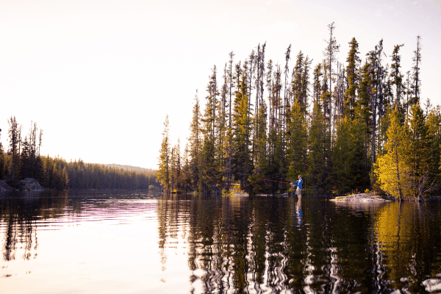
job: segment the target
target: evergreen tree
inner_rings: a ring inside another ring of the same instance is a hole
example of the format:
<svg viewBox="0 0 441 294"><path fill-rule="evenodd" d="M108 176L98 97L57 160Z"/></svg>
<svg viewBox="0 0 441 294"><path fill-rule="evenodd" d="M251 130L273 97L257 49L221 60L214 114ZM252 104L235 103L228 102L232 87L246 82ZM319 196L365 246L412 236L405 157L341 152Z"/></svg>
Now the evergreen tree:
<svg viewBox="0 0 441 294"><path fill-rule="evenodd" d="M15 116L8 119L9 127L9 150L8 152L11 157L11 176L13 180L17 180L19 176L20 164L20 152L21 132L21 128L17 122Z"/></svg>
<svg viewBox="0 0 441 294"><path fill-rule="evenodd" d="M303 114L302 107L299 101L296 100L289 114L288 127L288 131L291 137L287 152L288 160L288 165L289 163L287 178L291 180L295 180L299 174L304 175L307 170L307 124L305 115Z"/></svg>
<svg viewBox="0 0 441 294"><path fill-rule="evenodd" d="M414 64L412 68L412 84L411 89L412 97L409 101L409 105L411 106L416 104L420 102L420 89L421 85L420 76L421 52L421 46L420 42L421 38L420 36L417 36L417 47L415 51L414 52L415 56L414 54L413 60Z"/></svg>
<svg viewBox="0 0 441 294"><path fill-rule="evenodd" d="M20 157L20 170L19 175L20 173L20 178L28 178L32 177L33 163L31 157L31 147L27 137L26 136L22 143L22 151Z"/></svg>
<svg viewBox="0 0 441 294"><path fill-rule="evenodd" d="M400 45L395 45L392 56L391 72L390 75L391 81L391 85L394 85L395 89L395 100L394 104L400 111L401 112L403 111L402 106L402 96L404 91L403 80L403 75L402 75L400 70L401 66L401 56L399 55L399 51L402 46L404 46L404 44Z"/></svg>
<svg viewBox="0 0 441 294"><path fill-rule="evenodd" d="M406 159L411 169L411 174L410 176L413 195L414 195L421 199L424 193L427 189L433 179L430 175L430 145L428 127L426 123L424 114L418 103L411 107L411 109L406 126L408 140L407 145L407 154Z"/></svg>
<svg viewBox="0 0 441 294"><path fill-rule="evenodd" d="M298 101L301 107L303 112L306 111L307 105L307 101L309 90L309 69L311 62L308 57L309 56L304 57L304 55L301 50L297 56L296 60L296 64L293 70L293 79L291 85L291 89L293 97L293 105L294 101Z"/></svg>
<svg viewBox="0 0 441 294"><path fill-rule="evenodd" d="M191 191L192 187L192 180L190 170L190 148L188 142L187 143L185 147L183 155L182 160L181 181L181 186L182 190L186 192Z"/></svg>
<svg viewBox="0 0 441 294"><path fill-rule="evenodd" d="M164 124L164 130L162 134L163 138L162 140L159 158L157 180L161 185L164 192L169 193L171 188L170 177L170 153L169 130L169 120L167 114Z"/></svg>
<svg viewBox="0 0 441 294"><path fill-rule="evenodd" d="M373 165L376 161L377 152L379 143L378 144L377 130L380 125L383 112L383 69L381 64L382 46L382 39L377 46L376 45L374 50L367 53L368 58L369 70L364 70L363 77L363 84L361 97L370 93L371 99L370 105L372 114L371 137L371 176L374 169Z"/></svg>
<svg viewBox="0 0 441 294"><path fill-rule="evenodd" d="M355 115L354 112L355 105L357 98L360 77L359 72L359 65L360 61L358 47L358 43L354 37L350 43L350 48L349 55L347 59L348 64L346 68L347 79L348 83L348 87L345 93L346 99L344 103L344 107L346 115L353 119Z"/></svg>
<svg viewBox="0 0 441 294"><path fill-rule="evenodd" d="M218 104L217 98L216 77L215 67L207 88L208 95L206 98L205 112L202 121L202 136L203 138L201 148L199 167L200 174L199 183L199 190L206 194L213 192L215 187L215 182L217 182L221 176L221 172L216 163L217 154L216 153L216 138L215 134L216 120L216 114L215 116L216 109L215 105Z"/></svg>
<svg viewBox="0 0 441 294"><path fill-rule="evenodd" d="M320 106L316 101L313 110L311 120L311 125L309 131L308 144L309 146L307 158L308 162L308 166L307 179L314 193L325 194L328 190L328 176L327 163L328 151L327 146L329 135L329 133L325 123L325 119Z"/></svg>
<svg viewBox="0 0 441 294"><path fill-rule="evenodd" d="M178 143L173 147L171 151L170 166L170 176L171 188L172 192L179 192L181 188L182 184L181 182L182 178L181 177L181 168L180 147L180 141L178 138Z"/></svg>
<svg viewBox="0 0 441 294"><path fill-rule="evenodd" d="M241 186L245 186L249 176L251 175L252 165L250 147L251 122L248 104L247 84L246 71L246 66L243 71L238 71L237 74L240 78L240 82L237 85L236 95L234 103L233 126L234 135L233 140L234 144L233 163L233 170L240 182Z"/></svg>
<svg viewBox="0 0 441 294"><path fill-rule="evenodd" d="M268 173L267 152L267 139L265 113L265 109L263 105L261 105L256 117L255 118L255 124L257 129L255 139L254 137L256 147L254 153L255 157L253 174L249 178L249 182L256 182L253 185L253 192L261 192L268 188L267 183L263 181L259 181L259 179L266 178Z"/></svg>
<svg viewBox="0 0 441 294"><path fill-rule="evenodd" d="M321 103L320 99L321 93L321 78L323 74L322 71L322 66L319 62L315 67L314 69L313 76L313 99L312 104L314 105L317 101L317 103Z"/></svg>
<svg viewBox="0 0 441 294"><path fill-rule="evenodd" d="M369 173L369 166L366 164L367 160L367 156L364 132L366 134L364 122L359 118L351 120L349 116L345 116L339 123L337 127L337 138L333 147L333 177L332 181L334 185L335 190L341 193L349 192L358 189L362 191L370 186Z"/></svg>
<svg viewBox="0 0 441 294"><path fill-rule="evenodd" d="M324 108L325 115L326 117L326 112L329 112L329 124L331 137L332 137L333 127L333 112L332 105L333 101L332 83L334 72L332 66L336 60L336 53L338 53L340 45L337 45L337 42L334 36L334 32L335 26L333 21L332 23L328 25L329 33L329 39L327 42L326 40L327 46L324 52L326 62L323 64L326 68L325 73L325 77L328 72L327 77L329 82L328 86L329 96L329 110Z"/></svg>
<svg viewBox="0 0 441 294"><path fill-rule="evenodd" d="M428 135L429 141L427 154L428 156L429 170L429 174L431 178L436 178L437 182L441 184L441 179L440 166L439 164L441 157L441 108L439 105L436 107L432 108L428 114L426 121Z"/></svg>
<svg viewBox="0 0 441 294"><path fill-rule="evenodd" d="M201 117L199 101L198 97L196 92L195 103L193 107L193 114L191 123L190 128L190 135L188 139L189 145L191 146L189 152L189 172L191 180L191 189L196 190L198 189L201 176L200 163L200 159L199 155L202 143L201 126Z"/></svg>

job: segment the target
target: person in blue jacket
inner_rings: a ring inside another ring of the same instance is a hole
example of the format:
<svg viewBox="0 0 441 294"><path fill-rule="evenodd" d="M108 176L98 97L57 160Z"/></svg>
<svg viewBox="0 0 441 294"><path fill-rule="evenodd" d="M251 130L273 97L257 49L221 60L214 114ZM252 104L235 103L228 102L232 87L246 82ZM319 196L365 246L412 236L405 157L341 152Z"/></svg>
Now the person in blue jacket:
<svg viewBox="0 0 441 294"><path fill-rule="evenodd" d="M300 195L301 196L302 185L303 183L302 177L300 174L297 181L293 182L292 183L293 187L295 185L297 185L296 194L296 195Z"/></svg>

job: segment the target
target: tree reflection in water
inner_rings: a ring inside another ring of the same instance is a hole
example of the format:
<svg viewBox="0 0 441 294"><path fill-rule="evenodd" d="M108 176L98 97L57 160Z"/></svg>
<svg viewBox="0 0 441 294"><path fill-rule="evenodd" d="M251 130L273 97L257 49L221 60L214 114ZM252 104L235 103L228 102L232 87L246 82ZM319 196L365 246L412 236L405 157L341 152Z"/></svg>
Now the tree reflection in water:
<svg viewBox="0 0 441 294"><path fill-rule="evenodd" d="M29 260L37 256L38 243L37 230L37 222L50 218L53 218L64 214L64 208L68 200L67 192L61 192L55 193L58 197L54 197L54 193L41 192L19 192L15 193L6 193L1 195L0 202L0 220L4 223L5 229L3 249L3 260L8 261L14 260L21 257L24 260ZM16 256L18 251L22 251L20 257Z"/></svg>
<svg viewBox="0 0 441 294"><path fill-rule="evenodd" d="M360 206L356 207L340 206L325 199L307 197L299 198L257 197L253 198L227 197L181 196L164 196L159 200L158 211L160 246L163 265L167 267L167 257L174 250L168 245L182 241L187 243L188 265L192 273L189 279L193 286L193 291L209 293L243 292L252 293L275 292L338 293L356 292L367 293L387 292L394 289L406 289L412 293L424 292L423 280L441 273L439 224L439 207L422 205L390 203L382 206Z"/></svg>
<svg viewBox="0 0 441 294"><path fill-rule="evenodd" d="M42 242L63 236L61 228L71 222L90 224L97 220L103 220L94 226L93 237L96 244L87 244L98 251L105 249L113 251L107 262L116 262L112 256L121 256L117 264L132 272L127 278L132 285L140 271L150 276L161 276L148 280L163 284L169 291L176 285L186 293L190 282L190 293L263 293L276 292L299 293L387 293L396 290L413 293L421 293L441 288L441 212L440 204L389 203L377 206L335 204L324 198L305 197L245 197L209 197L189 195L170 195L139 202L139 195L125 192L120 195L86 193L84 197L79 194L54 193L39 194L2 195L0 199L0 228L4 266L17 265L14 260L32 260L43 247L57 249ZM139 249L131 254L142 260L148 256L151 268L133 266L141 262L126 257L126 250ZM64 278L80 274L77 263L68 263L73 267L60 276ZM84 238L77 241L88 243L87 225L74 231ZM40 231L40 241L36 230L51 229L57 227L47 240ZM102 246L101 239L122 241ZM117 227L118 235L113 235L113 224L125 224ZM47 250L45 259L39 256L43 263L52 257ZM87 247L83 251L79 250L76 255L92 250ZM18 270L4 271L9 276ZM122 246L125 236L129 247ZM139 284L140 291L149 285ZM115 277L125 274L115 271ZM151 259L159 256L157 264ZM145 236L146 228L151 235ZM93 265L102 270L98 263ZM133 227L135 232L127 232ZM141 244L146 246L132 247Z"/></svg>

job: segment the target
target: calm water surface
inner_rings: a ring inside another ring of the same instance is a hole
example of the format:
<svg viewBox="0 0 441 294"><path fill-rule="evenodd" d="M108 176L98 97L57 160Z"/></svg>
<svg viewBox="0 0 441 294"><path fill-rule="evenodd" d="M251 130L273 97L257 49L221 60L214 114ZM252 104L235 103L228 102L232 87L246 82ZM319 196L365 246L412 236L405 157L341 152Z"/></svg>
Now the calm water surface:
<svg viewBox="0 0 441 294"><path fill-rule="evenodd" d="M338 205L324 198L310 197L297 198L265 197L250 198L186 196L160 196L142 192L94 192L32 193L0 196L0 234L2 255L0 262L0 293L432 293L441 292L441 205L437 204L390 203L372 206L350 206Z"/></svg>

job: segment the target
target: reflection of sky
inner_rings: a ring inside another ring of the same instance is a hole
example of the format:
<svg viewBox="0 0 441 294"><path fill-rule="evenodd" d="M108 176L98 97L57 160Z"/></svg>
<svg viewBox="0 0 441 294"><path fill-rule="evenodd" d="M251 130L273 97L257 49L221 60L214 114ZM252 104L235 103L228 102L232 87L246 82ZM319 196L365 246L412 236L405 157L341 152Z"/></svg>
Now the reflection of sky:
<svg viewBox="0 0 441 294"><path fill-rule="evenodd" d="M35 255L30 261L25 261L21 258L24 244L19 242L15 256L15 260L8 262L2 261L1 275L10 275L12 276L1 280L0 289L20 289L21 293L47 293L51 291L69 293L127 293L144 290L153 293L157 293L155 289L172 289L174 284L183 284L188 280L189 272L185 264L186 256L178 258L169 257L167 263L168 270L164 272L159 270L162 266L157 242L158 228L156 211L158 203L150 201L130 202L115 200L111 203L94 205L90 204L85 205L81 213L70 213L70 207L66 206L66 213L61 217L54 219L48 219L34 222L37 231L38 247L34 251ZM7 225L2 221L0 231L3 237ZM182 265L182 270L172 264Z"/></svg>

